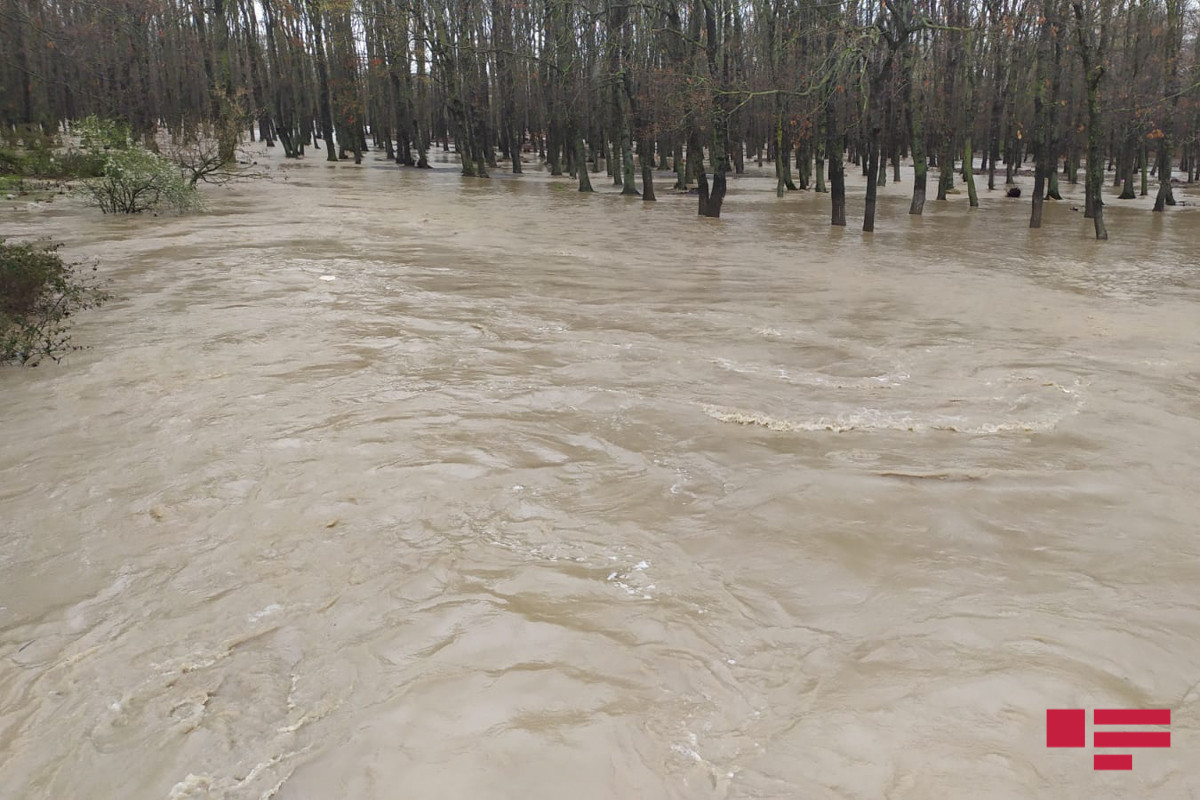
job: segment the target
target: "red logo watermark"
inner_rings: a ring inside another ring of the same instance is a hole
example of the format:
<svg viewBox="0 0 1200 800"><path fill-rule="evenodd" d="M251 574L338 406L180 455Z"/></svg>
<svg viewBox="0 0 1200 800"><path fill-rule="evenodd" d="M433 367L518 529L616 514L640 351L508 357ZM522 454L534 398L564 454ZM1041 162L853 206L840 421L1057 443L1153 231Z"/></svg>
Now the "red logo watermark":
<svg viewBox="0 0 1200 800"><path fill-rule="evenodd" d="M1048 709L1046 713L1046 743L1048 748L1086 748L1086 709ZM1171 735L1169 731L1154 730L1093 730L1093 748L1170 748ZM1092 726L1170 726L1171 711L1167 709L1094 709ZM1132 754L1098 754L1094 755L1094 770L1132 770Z"/></svg>

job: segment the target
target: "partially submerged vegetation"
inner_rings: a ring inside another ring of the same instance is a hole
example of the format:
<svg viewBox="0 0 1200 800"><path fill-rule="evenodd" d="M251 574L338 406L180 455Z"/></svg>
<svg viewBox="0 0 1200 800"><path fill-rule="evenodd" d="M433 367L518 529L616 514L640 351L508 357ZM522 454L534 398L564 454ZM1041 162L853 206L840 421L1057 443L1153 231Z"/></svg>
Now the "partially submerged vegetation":
<svg viewBox="0 0 1200 800"><path fill-rule="evenodd" d="M102 160L98 154L85 152L77 148L61 146L61 138L57 131L48 132L33 126L23 126L18 129L10 129L0 147L0 179L11 186L23 181L63 181L100 176L103 167Z"/></svg>
<svg viewBox="0 0 1200 800"><path fill-rule="evenodd" d="M1200 33L1195 0L835 0L527 0L329 0L215 0L201 4L170 0L42 4L0 0L0 50L15 54L0 63L0 123L56 129L87 113L127 120L139 141L152 141L165 129L177 140L208 126L221 163L229 164L245 131L294 159L317 147L327 160L361 160L370 148L404 166L427 167L430 148L458 149L463 176L485 178L502 163L520 173L523 156L543 162L552 174L577 177L580 191L592 191L591 173L606 171L622 193L651 201L666 169L676 190L696 192L701 215L721 215L728 174L742 173L748 160L774 163L778 194L807 189L828 193L831 224L847 225L846 162L857 165L866 179L863 230L874 229L878 186L911 179L911 215L923 213L929 176L934 175L937 200L945 200L961 179L973 207L979 200L974 176L994 192L1032 165L1030 227L1041 227L1044 200L1061 199L1060 180L1085 189L1084 213L1104 238L1104 203L1154 194L1156 212L1174 204L1173 173L1190 182L1200 176Z"/></svg>
<svg viewBox="0 0 1200 800"><path fill-rule="evenodd" d="M77 264L65 262L57 252L58 246L50 243L26 243L10 244L0 237L0 364L13 363L35 366L45 358L57 361L69 352L80 349L71 343L70 323L77 312L98 306L110 298L95 277L95 266L89 271Z"/></svg>
<svg viewBox="0 0 1200 800"><path fill-rule="evenodd" d="M200 208L199 182L221 183L262 174L245 171L236 160L227 157L222 139L202 129L160 148L156 141L136 138L127 123L90 116L61 131L48 133L36 126L5 129L5 144L0 149L0 191L9 197L35 190L39 184L68 184L106 214L130 214L164 210L184 212ZM62 261L56 245L48 243L9 243L0 237L0 364L17 363L34 367L47 358L57 361L78 347L71 343L70 323L75 313L101 305L109 297L93 276L79 265Z"/></svg>
<svg viewBox="0 0 1200 800"><path fill-rule="evenodd" d="M199 196L193 184L186 183L175 165L161 155L136 145L106 153L102 175L86 180L83 185L87 196L105 213L135 214L164 208L179 212L191 210L199 206Z"/></svg>
<svg viewBox="0 0 1200 800"><path fill-rule="evenodd" d="M149 211L187 212L201 208L202 200L197 188L199 182L218 184L245 178L263 177L263 173L249 170L225 153L225 139L211 126L202 126L161 143L153 138L137 139L127 123L90 116L52 135L28 125L19 130L9 129L6 146L0 148L0 190L23 193L37 184L69 182L104 213L134 214Z"/></svg>
<svg viewBox="0 0 1200 800"><path fill-rule="evenodd" d="M93 118L86 119L80 130L80 145L88 155L98 160L101 165L99 174L84 181L83 186L88 197L105 213L134 214L161 208L182 212L198 208L200 201L194 182L185 181L178 165L166 157L133 141L128 126L115 122Z"/></svg>
<svg viewBox="0 0 1200 800"><path fill-rule="evenodd" d="M1155 178L1155 212L1175 205L1173 172L1190 183L1200 178L1200 21L1194 0L884 0L878 3L813 0L651 0L633 5L616 0L424 0L185 2L180 0L39 4L0 0L0 83L0 191L24 192L28 180L67 181L104 213L185 212L201 206L197 185L250 177L237 160L245 132L294 159L319 146L328 160L361 159L373 147L401 166L429 167L429 149L458 150L463 177L485 178L504 161L518 174L527 155L591 193L591 174L605 170L623 194L655 201L654 177L666 172L675 190L698 195L698 214L720 217L730 174L743 173L747 160L774 163L777 195L808 189L828 194L831 225L847 225L846 163L854 163L866 178L863 231L875 228L878 186L903 180L901 164L912 163L910 215L923 214L930 169L937 169L937 200L946 200L961 179L972 207L979 205L975 174L992 190L1020 197L1014 177L1032 168L1030 228L1042 226L1044 201L1062 199L1059 182L1083 183L1083 215L1093 220L1096 238L1107 238L1105 203L1147 195ZM24 361L61 351L61 320L100 297L75 283L52 250L6 249L6 277L4 322L7 359Z"/></svg>

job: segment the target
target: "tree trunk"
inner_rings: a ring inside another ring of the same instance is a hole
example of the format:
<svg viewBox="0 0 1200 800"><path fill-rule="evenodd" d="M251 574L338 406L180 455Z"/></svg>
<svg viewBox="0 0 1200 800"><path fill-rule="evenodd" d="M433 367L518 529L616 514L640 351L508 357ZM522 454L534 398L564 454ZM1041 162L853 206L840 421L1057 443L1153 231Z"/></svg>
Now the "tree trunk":
<svg viewBox="0 0 1200 800"><path fill-rule="evenodd" d="M839 123L835 96L832 92L826 102L826 151L831 199L831 226L846 226L846 203L843 152L841 138L838 133Z"/></svg>
<svg viewBox="0 0 1200 800"><path fill-rule="evenodd" d="M1123 188L1117 199L1136 199L1136 193L1134 189L1134 183L1138 160L1135 137L1128 136L1125 144L1122 168L1123 173L1121 177Z"/></svg>
<svg viewBox="0 0 1200 800"><path fill-rule="evenodd" d="M977 208L979 204L974 176L972 137L969 130L965 138L964 149L964 170L965 180L968 189L969 207L973 208Z"/></svg>
<svg viewBox="0 0 1200 800"><path fill-rule="evenodd" d="M712 84L711 110L710 123L712 130L710 157L713 168L713 179L711 193L709 193L706 179L701 182L702 197L700 214L719 219L727 187L725 178L728 171L728 132L730 113L727 107L728 96L723 90L728 81L728 59L722 59L722 42L718 35L718 14L713 0L702 0L706 38L705 46L710 80ZM701 176L704 168L701 162Z"/></svg>
<svg viewBox="0 0 1200 800"><path fill-rule="evenodd" d="M1171 184L1174 127L1180 94L1178 84L1178 58L1182 48L1183 30L1182 19L1188 0L1165 0L1166 14L1164 61L1164 101L1169 101L1166 116L1161 126L1162 137L1159 141L1158 158L1158 189L1153 210L1158 213L1164 211L1166 206L1176 205Z"/></svg>
<svg viewBox="0 0 1200 800"><path fill-rule="evenodd" d="M877 189L879 170L879 153L878 130L872 130L867 161L868 172L863 224L862 231L867 232L873 232L877 201Z"/></svg>
<svg viewBox="0 0 1200 800"><path fill-rule="evenodd" d="M1163 138L1159 141L1158 162L1158 189L1153 209L1157 213L1165 210L1165 206L1172 206L1176 205L1171 184L1172 168L1171 144L1169 135L1165 131Z"/></svg>
<svg viewBox="0 0 1200 800"><path fill-rule="evenodd" d="M1035 168L1035 176L1030 224L1029 228L1040 228L1042 224L1044 199L1043 191L1045 184L1045 179L1043 169L1040 165Z"/></svg>
<svg viewBox="0 0 1200 800"><path fill-rule="evenodd" d="M908 109L912 142L912 152L914 175L914 183L911 203L909 211L910 215L922 215L926 200L928 167L924 147L923 110L910 104ZM908 91L911 99L911 87Z"/></svg>
<svg viewBox="0 0 1200 800"><path fill-rule="evenodd" d="M825 158L824 156L826 144L818 139L816 146L815 166L814 170L815 178L815 191L818 193L828 193L825 176Z"/></svg>
<svg viewBox="0 0 1200 800"><path fill-rule="evenodd" d="M1042 224L1044 195L1049 164L1050 125L1047 92L1050 82L1050 48L1057 29L1050 6L1053 0L1045 0L1040 18L1041 23L1036 52L1036 61L1034 95L1034 137L1035 177L1030 224L1030 228L1040 228Z"/></svg>
<svg viewBox="0 0 1200 800"><path fill-rule="evenodd" d="M584 141L580 132L577 129L574 133L574 144L576 156L577 169L579 185L578 191L588 193L594 192L591 184L586 157Z"/></svg>
<svg viewBox="0 0 1200 800"><path fill-rule="evenodd" d="M1047 172L1047 195L1046 199L1049 199L1061 201L1062 199L1058 186L1058 179L1057 162L1054 163Z"/></svg>
<svg viewBox="0 0 1200 800"><path fill-rule="evenodd" d="M693 128L688 145L688 166L697 184L698 206L698 216L709 216L708 209L710 191L707 176L703 162L703 151L698 138L698 133Z"/></svg>
<svg viewBox="0 0 1200 800"><path fill-rule="evenodd" d="M938 158L939 179L938 184L937 200L942 201L947 200L949 191L953 189L954 179L953 134L949 134L943 139Z"/></svg>
<svg viewBox="0 0 1200 800"><path fill-rule="evenodd" d="M1099 11L1100 17L1100 33L1098 39L1093 36L1092 23L1085 11L1081 0L1076 0L1072 3L1077 25L1076 31L1085 79L1087 105L1087 145L1086 198L1087 211L1093 219L1096 239L1107 240L1108 235L1104 220L1102 192L1104 180L1104 171L1101 150L1101 112L1098 94L1099 86L1105 71L1108 18L1111 12L1110 0L1102 0Z"/></svg>
<svg viewBox="0 0 1200 800"><path fill-rule="evenodd" d="M313 50L316 64L318 81L318 111L322 135L327 153L327 161L335 162L339 159L335 147L329 83L329 72L326 58L321 16L318 5L310 0L309 10L313 39Z"/></svg>
<svg viewBox="0 0 1200 800"><path fill-rule="evenodd" d="M639 153L643 185L642 192L642 198L644 202L652 202L656 201L654 189L654 147L652 139L647 138L642 141Z"/></svg>

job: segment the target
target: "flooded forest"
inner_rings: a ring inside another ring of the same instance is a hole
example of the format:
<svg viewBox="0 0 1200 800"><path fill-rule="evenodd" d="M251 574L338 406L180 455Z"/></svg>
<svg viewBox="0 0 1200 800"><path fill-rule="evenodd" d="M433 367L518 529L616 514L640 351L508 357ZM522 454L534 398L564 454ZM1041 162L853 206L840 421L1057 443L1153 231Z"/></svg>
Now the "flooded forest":
<svg viewBox="0 0 1200 800"><path fill-rule="evenodd" d="M559 800L1187 798L1200 796L1200 541L1196 532L1200 430L1200 4L1183 0L0 0L0 800L332 800ZM1106 727L1100 709L1156 710L1140 722ZM1050 711L1068 709L1082 727L1057 744Z"/></svg>

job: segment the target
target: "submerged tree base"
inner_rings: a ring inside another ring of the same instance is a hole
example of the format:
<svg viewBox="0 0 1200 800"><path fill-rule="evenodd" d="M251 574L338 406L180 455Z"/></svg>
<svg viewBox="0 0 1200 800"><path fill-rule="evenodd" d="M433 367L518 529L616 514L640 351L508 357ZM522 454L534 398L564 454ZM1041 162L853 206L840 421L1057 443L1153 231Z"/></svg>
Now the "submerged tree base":
<svg viewBox="0 0 1200 800"><path fill-rule="evenodd" d="M0 363L16 363L36 367L45 357L57 362L65 355L80 348L71 343L69 320L76 312L96 307L110 298L93 277L83 275L78 265L65 263L57 253L58 245L46 243L34 244L8 244L0 237Z"/></svg>

